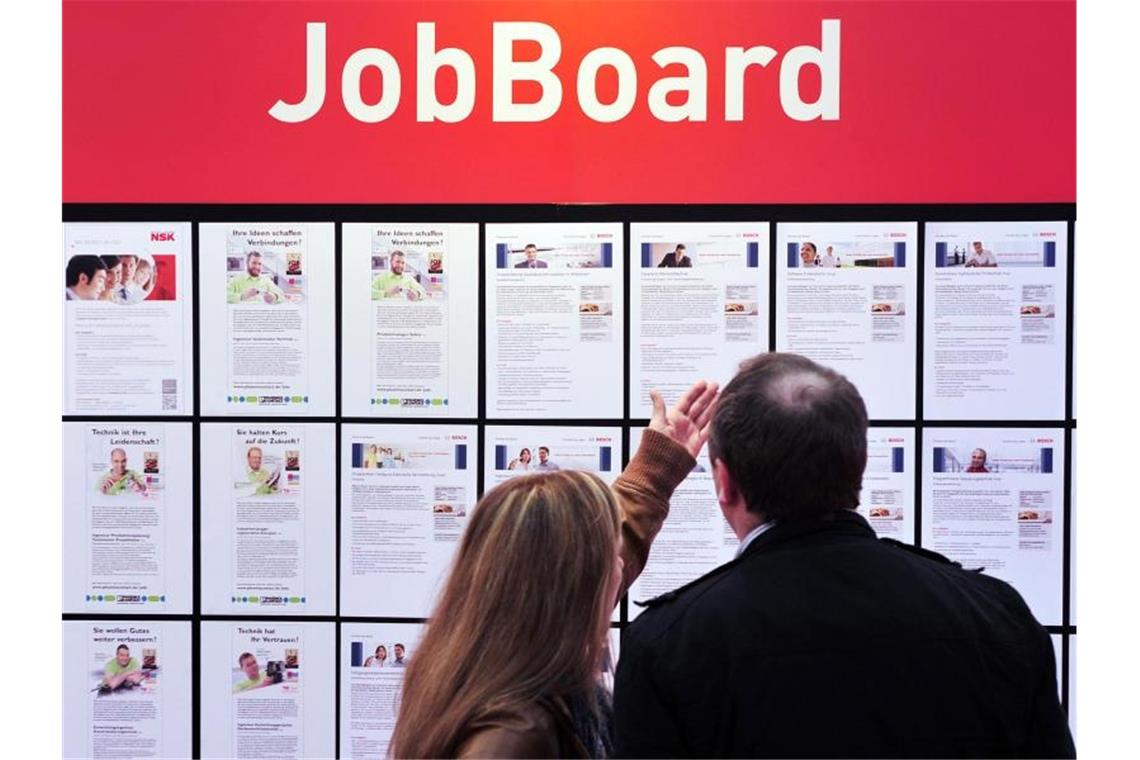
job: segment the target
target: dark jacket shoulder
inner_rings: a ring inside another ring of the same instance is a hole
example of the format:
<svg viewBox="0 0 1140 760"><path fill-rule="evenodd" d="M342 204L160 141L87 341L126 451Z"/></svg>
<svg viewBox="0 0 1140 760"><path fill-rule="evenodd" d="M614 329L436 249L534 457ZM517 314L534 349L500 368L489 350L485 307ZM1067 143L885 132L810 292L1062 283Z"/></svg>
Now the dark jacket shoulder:
<svg viewBox="0 0 1140 760"><path fill-rule="evenodd" d="M630 601L634 605L644 608L638 617L627 626L622 637L647 643L657 635L664 633L674 624L684 618L687 611L704 594L716 587L717 583L726 579L731 571L741 559L737 558L714 569L692 581L678 588L644 601Z"/></svg>
<svg viewBox="0 0 1140 760"><path fill-rule="evenodd" d="M618 754L632 756L1070 756L1074 753L1057 694L1054 657L1048 634L1009 583L963 568L933 552L879 540L867 522L855 512L842 511L817 520L777 525L755 539L737 559L653 602L626 630L615 680L616 745ZM820 715L827 716L828 731L820 731Z"/></svg>

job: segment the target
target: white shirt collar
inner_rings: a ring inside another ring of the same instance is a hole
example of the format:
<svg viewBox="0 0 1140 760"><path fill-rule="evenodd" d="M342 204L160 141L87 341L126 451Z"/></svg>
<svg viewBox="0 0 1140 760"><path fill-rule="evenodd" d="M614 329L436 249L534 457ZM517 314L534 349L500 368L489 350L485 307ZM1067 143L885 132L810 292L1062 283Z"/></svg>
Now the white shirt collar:
<svg viewBox="0 0 1140 760"><path fill-rule="evenodd" d="M740 543L734 558L739 558L754 540L767 531L775 526L775 521L766 521L758 526L748 533Z"/></svg>

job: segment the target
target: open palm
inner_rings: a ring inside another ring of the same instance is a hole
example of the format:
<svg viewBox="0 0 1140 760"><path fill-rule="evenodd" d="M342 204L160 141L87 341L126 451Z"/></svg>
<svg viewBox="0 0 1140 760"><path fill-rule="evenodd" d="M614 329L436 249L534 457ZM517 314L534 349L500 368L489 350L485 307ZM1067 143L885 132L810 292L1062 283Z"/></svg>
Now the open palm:
<svg viewBox="0 0 1140 760"><path fill-rule="evenodd" d="M696 383L680 397L672 407L667 409L660 393L655 390L650 391L653 409L649 427L668 436L681 445L695 458L707 441L711 422L719 390L717 384L701 380Z"/></svg>

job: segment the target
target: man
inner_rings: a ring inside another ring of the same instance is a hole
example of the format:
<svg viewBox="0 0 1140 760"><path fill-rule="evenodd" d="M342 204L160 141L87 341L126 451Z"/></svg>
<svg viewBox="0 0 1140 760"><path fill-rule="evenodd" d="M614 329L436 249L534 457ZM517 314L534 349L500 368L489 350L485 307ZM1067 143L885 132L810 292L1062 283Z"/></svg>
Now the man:
<svg viewBox="0 0 1140 760"><path fill-rule="evenodd" d="M127 493L144 493L148 490L144 479L134 471L128 468L128 456L123 448L113 448L110 454L110 469L102 477L99 482L99 491L106 495L121 495Z"/></svg>
<svg viewBox="0 0 1140 760"><path fill-rule="evenodd" d="M389 255L389 271L375 277L372 284L372 300L378 300L403 297L410 301L417 301L423 299L426 295L425 289L406 271L406 258L403 252L396 250Z"/></svg>
<svg viewBox="0 0 1140 760"><path fill-rule="evenodd" d="M526 260L515 265L515 268L541 269L548 268L548 263L537 258L538 253L536 244L527 244L524 248L524 253Z"/></svg>
<svg viewBox="0 0 1140 760"><path fill-rule="evenodd" d="M137 660L131 656L129 647L123 643L117 647L115 657L106 663L101 688L107 690L117 689L124 685L136 685L145 679L146 675L141 669Z"/></svg>
<svg viewBox="0 0 1140 760"><path fill-rule="evenodd" d="M131 302L131 298L130 285L134 282L135 274L137 270L138 256L131 254L120 255L121 270L114 296L115 301L121 303L127 303Z"/></svg>
<svg viewBox="0 0 1140 760"><path fill-rule="evenodd" d="M66 288L65 292L66 300L99 300L105 288L107 273L107 268L101 257L94 255L76 255L69 259L66 269L65 280Z"/></svg>
<svg viewBox="0 0 1140 760"><path fill-rule="evenodd" d="M392 469L401 466L402 462L402 457L398 459L393 449L389 447L382 447L380 450L380 456L379 467L382 468Z"/></svg>
<svg viewBox="0 0 1140 760"><path fill-rule="evenodd" d="M257 495L269 495L277 492L280 475L279 471L271 471L262 469L263 453L262 448L254 446L249 448L247 452L247 464L248 468L247 477L248 481L257 485L254 492Z"/></svg>
<svg viewBox="0 0 1140 760"><path fill-rule="evenodd" d="M984 449L978 448L972 451L970 464L965 471L968 473L989 473L986 463L988 457L987 453Z"/></svg>
<svg viewBox="0 0 1140 760"><path fill-rule="evenodd" d="M692 267L691 259L685 254L686 248L683 244L678 244L673 252L667 253L658 266L658 268L667 267L665 268L680 267Z"/></svg>
<svg viewBox="0 0 1140 760"><path fill-rule="evenodd" d="M273 681L269 676L261 674L259 664L253 653L245 652L239 656L239 666L247 678L234 686L234 693L247 691L272 685Z"/></svg>
<svg viewBox="0 0 1140 760"><path fill-rule="evenodd" d="M227 302L232 304L260 300L268 304L277 304L286 300L285 295L269 276L262 273L263 266L262 255L255 251L251 251L246 258L247 274L237 276L230 281L227 290Z"/></svg>
<svg viewBox="0 0 1140 760"><path fill-rule="evenodd" d="M840 265L840 261L838 257L833 254L833 246L828 245L825 254L819 258L818 265L819 267L830 268L838 268Z"/></svg>
<svg viewBox="0 0 1140 760"><path fill-rule="evenodd" d="M818 258L817 249L814 243L810 242L806 242L801 245L800 249L801 267L808 268L818 267Z"/></svg>
<svg viewBox="0 0 1140 760"><path fill-rule="evenodd" d="M561 469L557 464L549 461L549 456L550 452L548 447L542 446L538 448L539 463L533 467L538 471L557 471Z"/></svg>
<svg viewBox="0 0 1140 760"><path fill-rule="evenodd" d="M394 650L394 659L390 667L399 667L401 668L406 667L405 656L405 646L401 643L396 643L393 648Z"/></svg>
<svg viewBox="0 0 1140 760"><path fill-rule="evenodd" d="M973 241L973 251L969 253L964 265L966 267L997 267L997 261L992 251L985 249L980 241Z"/></svg>
<svg viewBox="0 0 1140 760"><path fill-rule="evenodd" d="M722 392L710 429L709 456L719 508L740 543L736 559L688 585L649 602L647 610L624 632L615 688L615 756L693 757L1073 757L1075 751L1058 698L1051 639L1010 585L965 569L932 552L880 539L857 511L867 454L867 413L861 396L845 377L794 354L770 353L748 361Z"/></svg>

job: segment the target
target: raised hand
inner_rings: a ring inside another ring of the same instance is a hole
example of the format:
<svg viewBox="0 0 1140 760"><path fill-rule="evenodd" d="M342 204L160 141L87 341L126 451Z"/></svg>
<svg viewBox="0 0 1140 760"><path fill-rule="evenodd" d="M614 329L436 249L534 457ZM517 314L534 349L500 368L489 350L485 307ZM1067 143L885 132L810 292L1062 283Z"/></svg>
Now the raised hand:
<svg viewBox="0 0 1140 760"><path fill-rule="evenodd" d="M719 391L718 384L701 380L696 383L678 399L677 403L667 410L661 394L655 390L650 391L653 409L649 427L668 436L673 440L686 448L695 459L708 439L709 429Z"/></svg>

